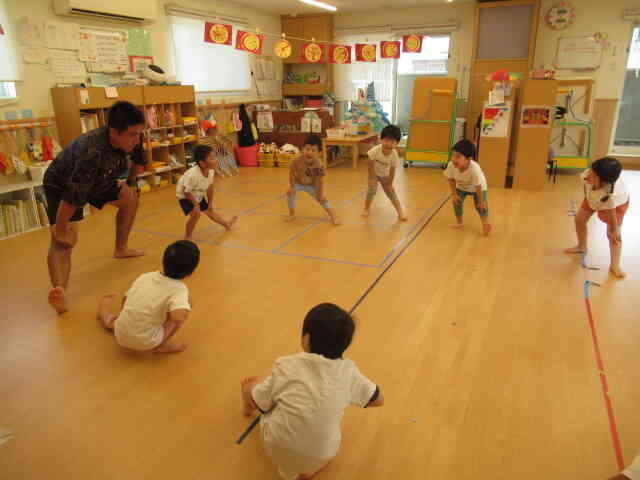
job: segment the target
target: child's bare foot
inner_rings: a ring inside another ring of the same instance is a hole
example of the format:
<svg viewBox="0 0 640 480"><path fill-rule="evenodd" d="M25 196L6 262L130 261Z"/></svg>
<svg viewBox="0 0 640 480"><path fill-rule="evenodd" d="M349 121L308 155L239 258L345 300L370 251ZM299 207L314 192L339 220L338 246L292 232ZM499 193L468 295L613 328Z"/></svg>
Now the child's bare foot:
<svg viewBox="0 0 640 480"><path fill-rule="evenodd" d="M251 392L258 381L257 377L249 377L244 379L241 383L241 394L243 405L243 413L245 417L251 416L256 409L256 405L251 394Z"/></svg>
<svg viewBox="0 0 640 480"><path fill-rule="evenodd" d="M155 354L163 354L180 353L184 351L187 347L187 345L183 343L174 343L170 341L162 344L151 351Z"/></svg>
<svg viewBox="0 0 640 480"><path fill-rule="evenodd" d="M488 236L490 233L492 229L492 228L491 224L485 223L487 224L483 224L483 232L484 236Z"/></svg>
<svg viewBox="0 0 640 480"><path fill-rule="evenodd" d="M234 224L235 224L238 219L238 216L235 216L231 218L231 219L228 223L226 227L226 230L230 230Z"/></svg>
<svg viewBox="0 0 640 480"><path fill-rule="evenodd" d="M369 217L369 210L364 210L361 215L361 216L365 218Z"/></svg>
<svg viewBox="0 0 640 480"><path fill-rule="evenodd" d="M461 223L457 223L452 225L451 224L451 228L458 229L462 229L464 225Z"/></svg>
<svg viewBox="0 0 640 480"><path fill-rule="evenodd" d="M117 258L121 259L126 258L138 257L146 255L144 251L132 249L130 248L125 248L123 249L115 250L114 255L115 258Z"/></svg>
<svg viewBox="0 0 640 480"><path fill-rule="evenodd" d="M622 279L626 277L626 273L619 267L615 267L611 266L610 268L610 272L617 278Z"/></svg>
<svg viewBox="0 0 640 480"><path fill-rule="evenodd" d="M399 221L404 222L408 221L408 217L406 215L402 214L403 215L399 215Z"/></svg>
<svg viewBox="0 0 640 480"><path fill-rule="evenodd" d="M296 220L296 216L294 215L290 215L284 220L287 222L292 222Z"/></svg>
<svg viewBox="0 0 640 480"><path fill-rule="evenodd" d="M334 226L338 226L342 224L342 223L339 219L334 217L332 220L332 222Z"/></svg>
<svg viewBox="0 0 640 480"><path fill-rule="evenodd" d="M565 249L565 253L572 254L586 254L587 252L586 248L583 248L579 246L576 246L571 248Z"/></svg>
<svg viewBox="0 0 640 480"><path fill-rule="evenodd" d="M105 329L112 332L114 323L117 317L110 313L110 308L113 302L117 296L117 294L104 295L100 302L97 315L98 320Z"/></svg>
<svg viewBox="0 0 640 480"><path fill-rule="evenodd" d="M56 310L58 314L63 314L68 310L67 305L65 292L62 287L56 287L49 290L48 297L48 301L51 306Z"/></svg>

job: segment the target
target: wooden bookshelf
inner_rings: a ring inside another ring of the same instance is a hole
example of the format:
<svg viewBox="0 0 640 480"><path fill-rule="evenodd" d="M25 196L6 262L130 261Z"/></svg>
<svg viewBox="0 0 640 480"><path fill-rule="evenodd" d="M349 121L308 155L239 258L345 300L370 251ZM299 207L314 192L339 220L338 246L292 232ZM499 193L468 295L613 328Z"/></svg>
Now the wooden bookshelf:
<svg viewBox="0 0 640 480"><path fill-rule="evenodd" d="M140 173L139 178L160 177L160 179L153 178L148 182L152 189L157 188L156 183L171 184L175 173L181 173L187 168L192 148L199 139L199 132L194 88L190 86L134 86L117 88L117 98L108 98L104 88L92 87L84 89L67 87L52 89L52 97L61 145L65 147L86 130L88 126L96 128L106 124L109 108L118 101L125 100L137 106L144 112L151 107L156 107L157 126L153 128L145 124L143 148L147 163L146 169ZM173 121L169 124L164 117L167 112L173 112ZM197 119L192 122L184 122L185 116ZM154 162L161 162L167 165L154 168ZM170 161L173 156L179 165L170 165ZM86 90L89 98L80 92ZM83 122L83 117L91 120Z"/></svg>

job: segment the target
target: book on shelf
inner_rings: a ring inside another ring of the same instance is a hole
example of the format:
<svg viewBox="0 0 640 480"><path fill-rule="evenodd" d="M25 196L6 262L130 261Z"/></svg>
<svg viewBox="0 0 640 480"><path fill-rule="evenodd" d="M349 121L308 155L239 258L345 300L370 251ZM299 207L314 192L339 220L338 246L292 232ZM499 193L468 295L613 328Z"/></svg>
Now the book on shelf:
<svg viewBox="0 0 640 480"><path fill-rule="evenodd" d="M99 121L97 113L88 113L81 115L80 120L81 120L82 132L86 133L92 130L99 128Z"/></svg>
<svg viewBox="0 0 640 480"><path fill-rule="evenodd" d="M46 198L43 194L36 190L35 194L37 213L39 220L39 224L44 227L50 225L49 222L47 212L47 205Z"/></svg>
<svg viewBox="0 0 640 480"><path fill-rule="evenodd" d="M39 226L39 222L32 208L23 200L5 200L0 205L0 210L2 229L1 227L2 236L8 236L23 233Z"/></svg>

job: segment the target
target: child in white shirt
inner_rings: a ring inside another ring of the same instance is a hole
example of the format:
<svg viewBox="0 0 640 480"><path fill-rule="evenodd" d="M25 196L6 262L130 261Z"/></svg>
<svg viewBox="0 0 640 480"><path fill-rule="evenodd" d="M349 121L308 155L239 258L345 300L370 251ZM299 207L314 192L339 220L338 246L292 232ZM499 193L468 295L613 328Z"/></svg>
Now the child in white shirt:
<svg viewBox="0 0 640 480"><path fill-rule="evenodd" d="M396 148L401 139L401 131L396 125L389 125L384 127L381 133L381 144L368 151L369 160L368 165L368 189L363 213L362 217L368 217L371 203L377 192L377 186L379 182L382 186L385 193L397 211L398 217L401 222L407 220L393 185L396 172L400 165L400 161Z"/></svg>
<svg viewBox="0 0 640 480"><path fill-rule="evenodd" d="M212 220L229 230L236 221L238 216L233 217L228 221L213 211L213 181L217 160L211 147L207 145L197 145L194 149L194 160L198 163L185 172L179 181L176 188L176 195L184 214L189 216L186 226L185 239L191 240L196 225L202 212ZM207 200L203 197L206 192Z"/></svg>
<svg viewBox="0 0 640 480"><path fill-rule="evenodd" d="M346 407L353 404L362 407L382 406L383 398L378 386L361 374L357 367L351 360L341 358L351 342L355 328L353 318L344 310L333 304L325 303L314 307L307 315L304 321L301 342L304 353L283 357L277 360L270 376L259 384L255 376L243 380L241 390L245 416L249 416L258 408L263 414L261 420L261 432L264 448L284 480L303 480L311 478L328 464L336 455L341 442L340 424Z"/></svg>
<svg viewBox="0 0 640 480"><path fill-rule="evenodd" d="M137 278L124 297L121 311L117 316L110 313L116 294L104 296L98 309L98 319L107 330L114 333L117 343L123 347L134 351L160 353L176 353L184 351L186 344L174 344L171 339L187 319L191 308L188 288L181 280L191 275L199 263L200 253L197 245L190 241L182 240L169 245L164 252L163 263L163 272L152 272L144 274Z"/></svg>
<svg viewBox="0 0 640 480"><path fill-rule="evenodd" d="M488 235L492 228L489 219L489 212L487 200L487 182L484 174L480 166L474 159L476 155L475 145L470 141L465 139L456 143L453 148L451 159L444 173L449 182L452 193L454 211L457 221L453 228L463 228L463 205L467 195L474 196L474 203L482 222L484 235Z"/></svg>
<svg viewBox="0 0 640 480"><path fill-rule="evenodd" d="M630 195L623 181L619 179L622 168L620 163L614 158L606 157L595 161L590 168L581 174L585 197L580 208L575 217L575 223L578 245L564 251L568 253L587 254L587 222L596 211L600 220L607 224L607 236L609 240L610 252L610 272L620 279L626 276L620 265L621 251L621 233L620 229L626 212L629 206Z"/></svg>

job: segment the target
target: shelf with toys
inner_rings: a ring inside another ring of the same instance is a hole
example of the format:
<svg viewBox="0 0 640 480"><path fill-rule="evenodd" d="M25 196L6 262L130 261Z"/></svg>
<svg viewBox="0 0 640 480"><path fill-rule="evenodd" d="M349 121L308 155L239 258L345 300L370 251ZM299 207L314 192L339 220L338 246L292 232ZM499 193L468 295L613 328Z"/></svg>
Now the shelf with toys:
<svg viewBox="0 0 640 480"><path fill-rule="evenodd" d="M49 226L46 214L46 203L42 189L42 177L46 166L61 150L56 138L52 117L32 119L14 120L0 122L0 239L12 238Z"/></svg>

